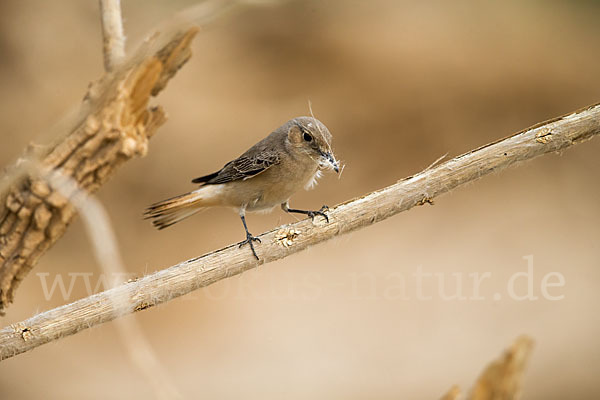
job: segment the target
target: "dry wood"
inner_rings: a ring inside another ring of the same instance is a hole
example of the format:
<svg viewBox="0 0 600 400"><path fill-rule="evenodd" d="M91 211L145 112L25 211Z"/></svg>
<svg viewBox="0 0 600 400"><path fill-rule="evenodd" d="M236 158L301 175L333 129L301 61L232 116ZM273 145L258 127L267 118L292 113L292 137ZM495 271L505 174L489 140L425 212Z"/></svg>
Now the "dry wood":
<svg viewBox="0 0 600 400"><path fill-rule="evenodd" d="M125 39L123 31L123 27L121 13L120 0L99 0L103 38L103 50L105 71L109 72L113 70L123 62L125 58Z"/></svg>
<svg viewBox="0 0 600 400"><path fill-rule="evenodd" d="M469 400L518 400L521 396L521 383L525 369L533 348L533 340L525 336L518 338L508 350L497 360L491 363L484 371L477 381L470 394Z"/></svg>
<svg viewBox="0 0 600 400"><path fill-rule="evenodd" d="M60 169L61 173L75 180L81 188L92 193L105 183L121 164L135 156L141 156L147 152L148 140L166 119L162 107L148 107L149 99L163 89L167 82L190 57L190 44L198 28L189 29L156 37L145 44L129 62L91 85L78 118L52 145L36 148L36 154L27 154L21 159L33 159L45 170ZM42 179L18 170L21 163L17 162L4 177L4 187L0 194L0 312L12 301L18 285L43 253L61 237L75 214L74 208L67 199L54 190Z"/></svg>
<svg viewBox="0 0 600 400"><path fill-rule="evenodd" d="M440 400L458 400L461 398L460 394L461 396L460 388L456 385L452 387L451 387L448 392L444 394L445 395L440 398Z"/></svg>
<svg viewBox="0 0 600 400"><path fill-rule="evenodd" d="M511 347L505 351L503 355L498 359L489 364L478 379L467 399L470 400L516 400L520 398L521 394L522 381L525 368L530 357L533 347L533 340L525 335L517 338ZM459 387L455 385L439 400L458 400L462 398Z"/></svg>
<svg viewBox="0 0 600 400"><path fill-rule="evenodd" d="M330 224L317 217L314 222L305 220L276 229L260 236L262 243L256 248L261 261L256 261L249 250L233 245L181 263L114 288L37 315L20 323L13 324L0 330L0 360L25 352L43 344L133 312L143 310L265 263L280 259L304 249L309 246L378 222L415 206L431 203L435 197L490 173L502 170L518 162L530 159L543 154L560 151L600 134L600 105L595 105L535 126L502 140L487 145L430 168L416 175L404 179L390 186L337 206L328 212ZM110 299L115 297L127 300L116 304Z"/></svg>

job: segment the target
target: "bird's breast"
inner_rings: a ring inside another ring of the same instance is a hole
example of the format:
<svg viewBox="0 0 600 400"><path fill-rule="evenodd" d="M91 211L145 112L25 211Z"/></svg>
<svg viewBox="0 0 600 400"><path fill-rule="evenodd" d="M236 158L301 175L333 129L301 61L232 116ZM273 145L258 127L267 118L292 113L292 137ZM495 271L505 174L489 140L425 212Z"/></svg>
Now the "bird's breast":
<svg viewBox="0 0 600 400"><path fill-rule="evenodd" d="M248 179L226 183L223 195L226 205L237 208L245 207L249 211L268 210L287 201L297 191L314 185L320 173L317 163L311 162L296 162L288 159L278 164L272 166L263 172Z"/></svg>

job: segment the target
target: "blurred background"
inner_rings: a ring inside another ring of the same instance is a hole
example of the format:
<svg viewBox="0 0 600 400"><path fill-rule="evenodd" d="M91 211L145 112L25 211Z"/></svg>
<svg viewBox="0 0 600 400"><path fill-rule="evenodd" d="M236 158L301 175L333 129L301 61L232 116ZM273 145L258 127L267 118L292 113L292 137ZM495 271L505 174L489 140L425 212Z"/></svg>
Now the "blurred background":
<svg viewBox="0 0 600 400"><path fill-rule="evenodd" d="M524 380L524 399L597 398L600 388L599 240L600 234L599 139L485 178L437 199L434 206L424 206L209 287L131 317L138 320L174 384L186 398L247 399L436 399L455 384L468 389L484 367L520 334L529 334L537 343ZM600 1L391 1L307 0L239 10L216 20L202 30L193 45L194 55L156 100L166 108L170 118L151 141L148 156L128 162L98 194L110 214L130 276L140 276L244 239L238 215L227 209L212 209L159 233L140 217L147 204L190 190L193 177L213 172L290 118L308 113L308 102L334 135L334 151L346 166L340 179L329 173L315 189L292 197L292 207L313 209L335 204L391 184L426 167L442 155L454 156L542 121L600 101ZM10 165L26 145L40 137L80 103L89 82L103 74L98 1L0 1L0 166ZM0 399L72 398L85 399L152 398L152 389L130 362L113 323L108 323L0 363ZM15 301L1 321L2 327L90 294L82 276L88 276L92 291L103 289L103 275L95 261L80 220L76 221L55 247L45 255L17 291ZM160 22L196 2L181 1L122 0L129 53ZM254 235L295 220L278 210L269 215L251 214L247 221ZM478 294L473 290L473 279L485 275ZM520 300L509 292L511 282L517 295L538 299ZM543 282L561 283L565 283L542 291ZM66 297L56 285L58 279L65 283ZM415 274L426 276L418 286Z"/></svg>

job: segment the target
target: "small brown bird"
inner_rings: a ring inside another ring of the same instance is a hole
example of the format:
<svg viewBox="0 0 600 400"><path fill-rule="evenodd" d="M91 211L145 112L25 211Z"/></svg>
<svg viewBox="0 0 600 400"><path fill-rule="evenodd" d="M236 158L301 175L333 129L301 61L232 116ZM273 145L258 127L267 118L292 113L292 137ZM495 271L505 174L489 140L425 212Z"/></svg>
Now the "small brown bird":
<svg viewBox="0 0 600 400"><path fill-rule="evenodd" d="M153 225L159 229L164 229L208 207L219 206L232 207L239 212L246 234L246 239L239 245L249 244L254 256L258 259L253 243L260 240L248 231L245 216L246 211L269 211L279 204L285 212L306 214L312 219L318 214L328 221L326 205L317 211L302 210L289 208L289 198L298 190L303 187L308 189L314 185L324 169L333 169L339 173L339 166L332 152L331 145L332 136L324 124L312 117L297 117L287 122L218 171L208 175L193 179L192 183L202 183L201 187L188 193L153 204L145 211L145 217L152 220Z"/></svg>

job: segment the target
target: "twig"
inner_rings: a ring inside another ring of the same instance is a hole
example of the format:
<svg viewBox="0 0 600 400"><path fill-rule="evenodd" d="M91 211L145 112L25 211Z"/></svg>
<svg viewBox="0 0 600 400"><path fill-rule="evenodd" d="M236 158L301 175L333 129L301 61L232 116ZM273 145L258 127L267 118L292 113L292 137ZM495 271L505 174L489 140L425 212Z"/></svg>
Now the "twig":
<svg viewBox="0 0 600 400"><path fill-rule="evenodd" d="M103 38L103 45L104 65L107 72L113 71L117 67L125 60L125 37L123 32L123 28L120 3L120 0L99 0Z"/></svg>
<svg viewBox="0 0 600 400"><path fill-rule="evenodd" d="M233 245L187 261L114 288L37 315L20 323L13 324L0 330L0 359L5 359L32 349L41 345L136 311L143 310L268 262L280 259L305 249L309 246L378 222L420 204L431 201L435 197L490 173L502 170L518 162L530 159L543 154L560 151L600 134L600 105L594 105L571 114L540 124L511 136L467 153L385 188L337 206L329 211L330 224L316 218L314 222L305 220L276 229L260 236L262 243L256 248L261 259L258 263L247 249ZM111 299L114 295L128 300L122 306L114 307Z"/></svg>

